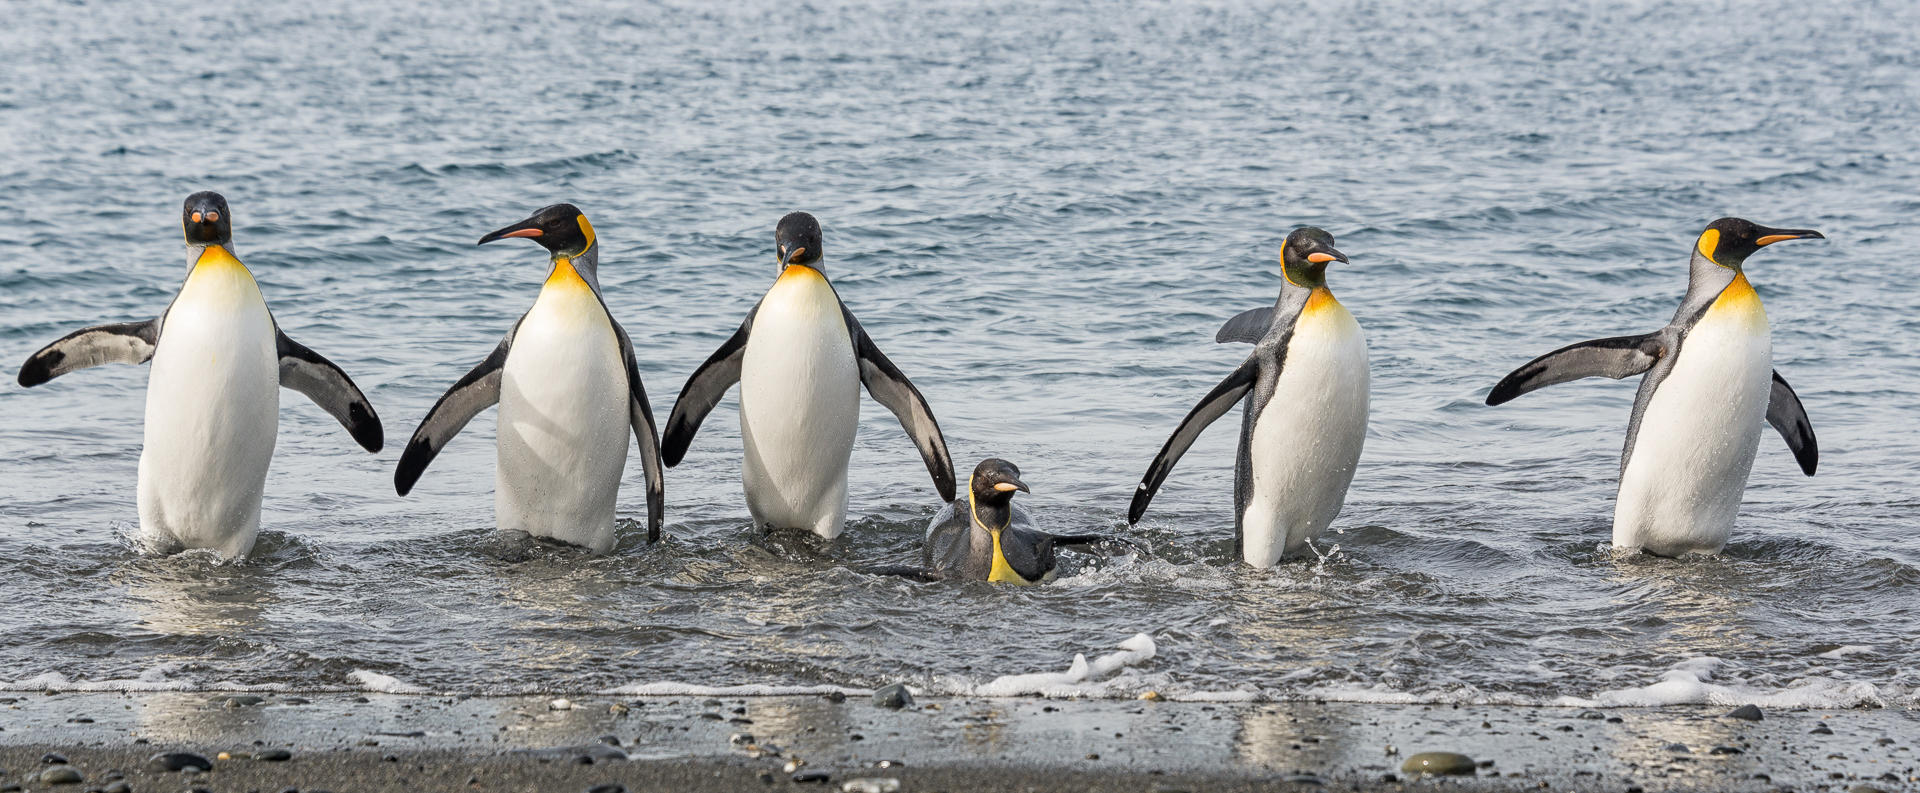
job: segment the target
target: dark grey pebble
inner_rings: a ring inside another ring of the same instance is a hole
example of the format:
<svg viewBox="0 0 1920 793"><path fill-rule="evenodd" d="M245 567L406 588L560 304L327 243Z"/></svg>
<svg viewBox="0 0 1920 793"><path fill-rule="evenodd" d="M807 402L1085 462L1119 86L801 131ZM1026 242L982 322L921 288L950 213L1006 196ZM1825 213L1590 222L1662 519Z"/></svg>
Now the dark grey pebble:
<svg viewBox="0 0 1920 793"><path fill-rule="evenodd" d="M601 735L597 740L603 744L617 747L621 745L621 741L616 735Z"/></svg>
<svg viewBox="0 0 1920 793"><path fill-rule="evenodd" d="M1686 754L1691 754L1690 749L1683 743L1671 743L1662 748L1668 752Z"/></svg>
<svg viewBox="0 0 1920 793"><path fill-rule="evenodd" d="M49 752L42 756L40 763L48 765L63 765L68 764L68 760L64 755L53 752Z"/></svg>
<svg viewBox="0 0 1920 793"><path fill-rule="evenodd" d="M775 777L771 772L763 771L758 774L758 778L762 783L770 785L776 781Z"/></svg>
<svg viewBox="0 0 1920 793"><path fill-rule="evenodd" d="M846 701L847 697L843 691L829 691L824 696L828 701L838 703Z"/></svg>
<svg viewBox="0 0 1920 793"><path fill-rule="evenodd" d="M155 771L164 771L173 772L191 768L197 771L210 771L213 767L211 761L200 755L187 752L173 752L153 755L147 762L149 769Z"/></svg>
<svg viewBox="0 0 1920 793"><path fill-rule="evenodd" d="M1592 710L1586 710L1578 713L1578 718L1589 720L1601 720L1605 718L1605 715L1598 711Z"/></svg>
<svg viewBox="0 0 1920 793"><path fill-rule="evenodd" d="M289 761L292 757L291 751L284 749L267 749L253 753L253 758L258 761L275 762Z"/></svg>
<svg viewBox="0 0 1920 793"><path fill-rule="evenodd" d="M1381 781L1383 782L1390 783L1394 783L1399 781L1398 775L1391 773L1382 774Z"/></svg>
<svg viewBox="0 0 1920 793"><path fill-rule="evenodd" d="M1724 715L1727 718L1750 721L1761 721L1764 717L1762 712L1756 705L1748 704L1740 707Z"/></svg>
<svg viewBox="0 0 1920 793"><path fill-rule="evenodd" d="M1824 723L1818 723L1810 732L1811 734L1822 735L1830 735L1834 734L1830 726Z"/></svg>
<svg viewBox="0 0 1920 793"><path fill-rule="evenodd" d="M299 788L292 787L288 787L283 789L278 793L300 793Z"/></svg>
<svg viewBox="0 0 1920 793"><path fill-rule="evenodd" d="M1422 752L1410 756L1402 765L1402 772L1414 774L1451 775L1471 775L1475 773L1477 765L1473 759L1465 755L1451 752Z"/></svg>
<svg viewBox="0 0 1920 793"><path fill-rule="evenodd" d="M102 789L102 793L132 793L132 788L126 781L115 781Z"/></svg>
<svg viewBox="0 0 1920 793"><path fill-rule="evenodd" d="M1710 751L1710 755L1731 755L1744 754L1742 749L1735 747L1722 745L1713 747Z"/></svg>
<svg viewBox="0 0 1920 793"><path fill-rule="evenodd" d="M793 774L791 778L794 783L799 783L803 784L812 783L826 783L831 780L831 776L828 772L820 771L801 771Z"/></svg>
<svg viewBox="0 0 1920 793"><path fill-rule="evenodd" d="M899 709L913 706L914 701L906 686L902 683L894 683L877 689L873 695L873 703L878 706L893 709Z"/></svg>
<svg viewBox="0 0 1920 793"><path fill-rule="evenodd" d="M303 705L310 704L310 700L299 697L284 697L279 700L280 704L287 705ZM289 790L295 790L290 788Z"/></svg>
<svg viewBox="0 0 1920 793"><path fill-rule="evenodd" d="M1324 786L1325 782L1318 777L1310 774L1294 774L1282 777L1280 781L1287 783Z"/></svg>
<svg viewBox="0 0 1920 793"><path fill-rule="evenodd" d="M575 757L571 760L572 764L581 765L591 765L595 762L592 757L583 754Z"/></svg>
<svg viewBox="0 0 1920 793"><path fill-rule="evenodd" d="M623 785L611 783L593 786L587 789L586 793L627 793L627 789Z"/></svg>
<svg viewBox="0 0 1920 793"><path fill-rule="evenodd" d="M76 784L84 781L84 776L77 770L67 765L58 765L47 769L40 774L39 781L43 784Z"/></svg>
<svg viewBox="0 0 1920 793"><path fill-rule="evenodd" d="M391 754L382 755L382 761L389 763L398 763L398 756Z"/></svg>
<svg viewBox="0 0 1920 793"><path fill-rule="evenodd" d="M94 719L87 717L72 717L67 720L68 723L81 724L90 724L94 723Z"/></svg>

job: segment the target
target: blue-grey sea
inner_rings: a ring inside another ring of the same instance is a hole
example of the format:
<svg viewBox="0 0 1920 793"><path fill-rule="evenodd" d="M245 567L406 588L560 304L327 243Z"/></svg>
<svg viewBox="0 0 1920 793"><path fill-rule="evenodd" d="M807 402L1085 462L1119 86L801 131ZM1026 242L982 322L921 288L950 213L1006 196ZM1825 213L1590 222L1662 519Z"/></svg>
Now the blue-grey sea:
<svg viewBox="0 0 1920 793"><path fill-rule="evenodd" d="M1915 216L1920 208L1920 4L1870 1L1822 9L1791 2L954 3L270 2L200 5L25 1L7 4L0 45L0 569L0 689L375 690L462 693L853 690L899 680L931 693L1609 705L1697 702L1920 709L1920 467ZM938 498L901 427L868 400L852 462L850 527L838 542L760 535L748 527L734 399L724 401L667 482L667 540L649 547L637 453L624 476L622 542L604 557L497 534L492 511L494 413L484 414L444 450L409 498L395 496L391 476L405 438L443 390L487 354L535 299L547 260L532 244L474 245L480 235L560 200L579 204L599 230L606 303L631 334L660 423L691 370L729 335L776 275L771 232L783 213L805 209L823 221L828 275L873 337L929 398L962 472L987 455L1018 463L1043 527L1126 535L1147 552L1108 559L1069 556L1061 579L1032 589L900 580L860 568L913 562ZM11 383L11 367L71 328L156 316L184 278L180 201L198 189L231 201L237 245L285 330L356 377L386 422L387 450L371 456L302 396L286 390L259 548L246 563L140 555L131 543L147 369L121 366L81 371L29 391ZM1688 245L1721 215L1824 231L1828 240L1772 246L1747 264L1771 317L1774 359L1809 411L1823 456L1810 479L1769 429L1725 553L1679 560L1615 556L1608 546L1617 461L1637 381L1586 380L1486 408L1487 389L1530 357L1576 340L1650 331L1666 323L1686 287ZM1249 351L1212 342L1221 321L1276 297L1278 243L1297 224L1324 226L1352 259L1328 279L1368 335L1373 383L1370 434L1342 514L1311 556L1262 571L1235 562L1231 507L1236 415L1201 437L1136 528L1125 507L1149 461L1184 413Z"/></svg>

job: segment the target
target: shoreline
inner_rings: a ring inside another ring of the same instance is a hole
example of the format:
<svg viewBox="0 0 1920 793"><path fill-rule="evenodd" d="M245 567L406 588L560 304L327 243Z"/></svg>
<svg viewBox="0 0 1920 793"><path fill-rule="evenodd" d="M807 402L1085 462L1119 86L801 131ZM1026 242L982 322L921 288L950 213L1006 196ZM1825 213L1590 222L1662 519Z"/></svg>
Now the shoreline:
<svg viewBox="0 0 1920 793"><path fill-rule="evenodd" d="M585 791L609 783L631 790L726 791L746 789L883 790L895 779L901 791L1016 791L1329 789L1396 790L1433 782L1401 769L1416 752L1458 752L1477 761L1473 775L1446 777L1446 784L1468 790L1745 790L1814 789L1899 791L1920 788L1920 714L1905 710L1767 710L1758 722L1729 718L1727 708L1696 706L1594 710L1559 707L1321 703L1215 703L1125 700L928 698L896 711L875 704L870 696L446 697L423 694L159 693L0 693L0 790L104 790L117 770L131 790L335 790ZM208 759L213 770L200 774L151 770L146 760L163 751L187 751ZM64 786L39 783L47 752L63 754L84 782Z"/></svg>

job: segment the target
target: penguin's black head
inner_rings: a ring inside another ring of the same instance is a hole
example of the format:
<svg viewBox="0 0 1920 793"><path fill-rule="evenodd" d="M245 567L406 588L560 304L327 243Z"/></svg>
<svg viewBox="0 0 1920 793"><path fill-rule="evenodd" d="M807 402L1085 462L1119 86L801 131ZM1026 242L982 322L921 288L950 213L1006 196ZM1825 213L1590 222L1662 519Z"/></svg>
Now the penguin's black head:
<svg viewBox="0 0 1920 793"><path fill-rule="evenodd" d="M1030 492L1029 488L1019 479L1020 471L1013 463L999 458L987 458L977 465L970 479L970 486L976 501L1002 505L1010 501L1014 492Z"/></svg>
<svg viewBox="0 0 1920 793"><path fill-rule="evenodd" d="M226 200L219 194L210 190L191 194L184 202L182 222L185 238L190 245L226 245L230 243L232 234L230 213Z"/></svg>
<svg viewBox="0 0 1920 793"><path fill-rule="evenodd" d="M570 258L579 256L595 244L596 238L592 227L584 215L573 204L561 203L542 208L524 221L492 232L480 238L478 244L485 244L505 238L530 238L548 250L555 257Z"/></svg>
<svg viewBox="0 0 1920 793"><path fill-rule="evenodd" d="M1294 229L1288 236L1283 244L1280 258L1286 279L1297 286L1316 287L1323 285L1325 269L1328 264L1335 261L1346 263L1349 259L1334 247L1334 236L1319 228L1307 226Z"/></svg>
<svg viewBox="0 0 1920 793"><path fill-rule="evenodd" d="M804 212L793 212L783 217L776 227L776 248L782 270L791 265L815 266L822 260L823 246L820 226L813 216Z"/></svg>
<svg viewBox="0 0 1920 793"><path fill-rule="evenodd" d="M1780 229L1761 226L1740 218L1725 217L1711 222L1699 237L1696 248L1709 262L1738 271L1746 258L1761 248L1779 241L1810 238L1824 239L1824 235L1817 231L1805 229Z"/></svg>

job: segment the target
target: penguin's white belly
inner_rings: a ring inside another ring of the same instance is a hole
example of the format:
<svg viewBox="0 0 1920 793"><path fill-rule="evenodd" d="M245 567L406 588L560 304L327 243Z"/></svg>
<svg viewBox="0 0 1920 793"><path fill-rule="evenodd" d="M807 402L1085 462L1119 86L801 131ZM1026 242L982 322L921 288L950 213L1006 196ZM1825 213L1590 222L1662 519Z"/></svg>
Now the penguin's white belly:
<svg viewBox="0 0 1920 793"><path fill-rule="evenodd" d="M1614 520L1613 543L1618 550L1642 549L1663 556L1717 552L1724 546L1734 522L1756 452L1769 399L1771 378L1770 341L1767 320L1758 300L1743 279L1722 296L1686 336L1672 370L1654 391L1643 413L1631 456L1621 478Z"/></svg>
<svg viewBox="0 0 1920 793"><path fill-rule="evenodd" d="M192 271L166 316L151 365L145 415L144 443L139 466L138 499L143 539L152 551L208 547L231 559L249 554L257 537L264 483L276 441L279 381L275 324L254 280L242 264L219 249L209 249Z"/></svg>
<svg viewBox="0 0 1920 793"><path fill-rule="evenodd" d="M1267 568L1321 534L1340 512L1365 440L1369 406L1369 376L1367 351L1363 333L1350 314L1329 296L1314 296L1298 321L1274 392L1254 424L1248 455L1252 488L1241 520L1243 560L1256 567Z"/></svg>
<svg viewBox="0 0 1920 793"><path fill-rule="evenodd" d="M603 306L586 283L562 262L518 327L504 367L500 391L496 476L496 519L498 527L562 541L603 553L614 547L616 498L630 442L629 386L617 336Z"/></svg>
<svg viewBox="0 0 1920 793"><path fill-rule="evenodd" d="M807 529L829 540L841 534L847 506L847 468L858 423L861 385L850 336L836 297L826 279L812 268L789 266L761 302L745 349L740 386L740 422L744 449L743 482L750 511L759 527Z"/></svg>

